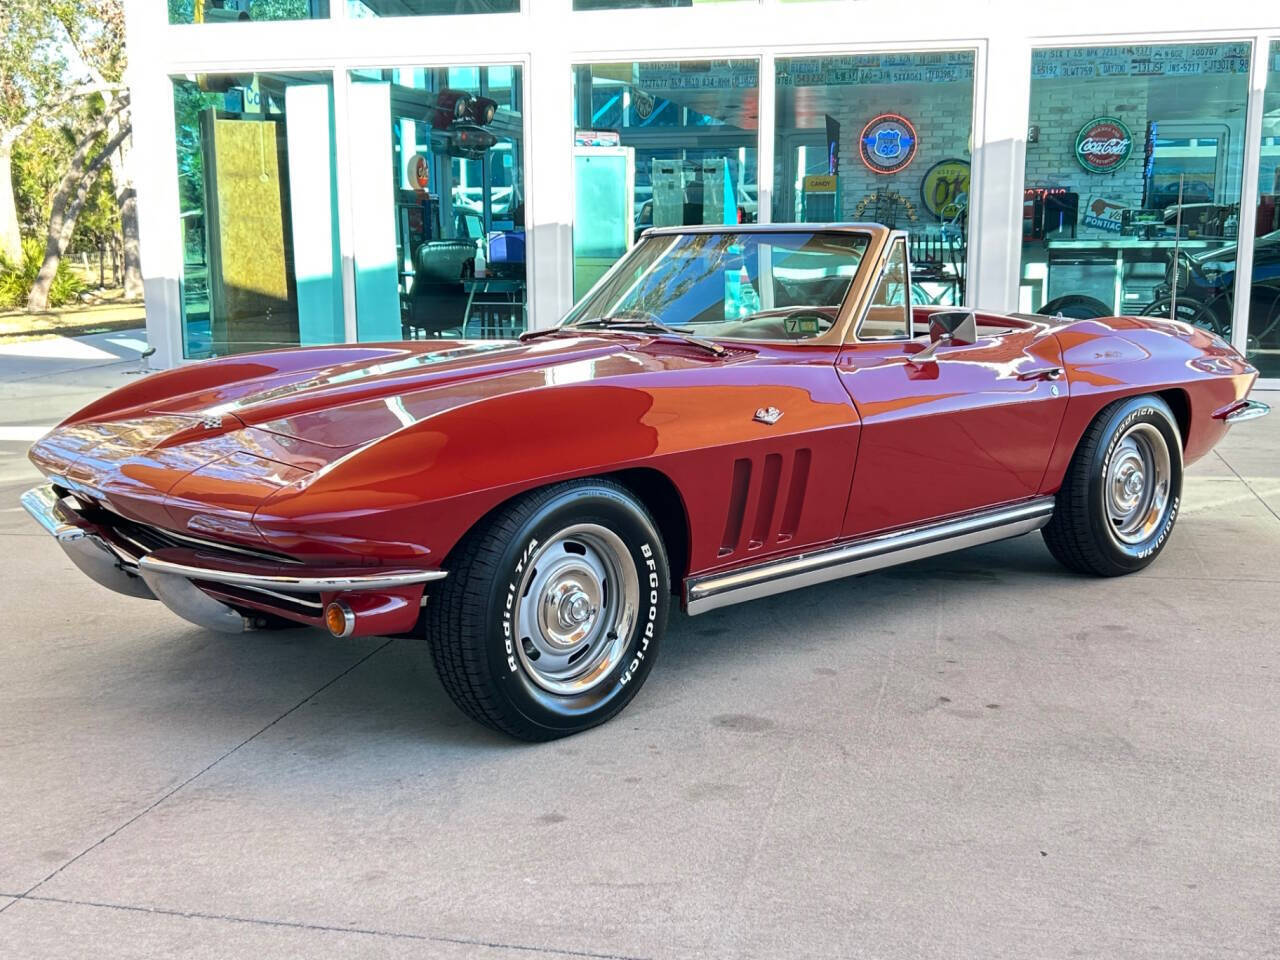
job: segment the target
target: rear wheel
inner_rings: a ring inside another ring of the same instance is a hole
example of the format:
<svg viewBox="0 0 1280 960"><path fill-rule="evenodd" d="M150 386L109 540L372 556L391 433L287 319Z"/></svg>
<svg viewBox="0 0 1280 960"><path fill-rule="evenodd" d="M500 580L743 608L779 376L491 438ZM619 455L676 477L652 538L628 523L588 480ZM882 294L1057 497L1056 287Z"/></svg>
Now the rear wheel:
<svg viewBox="0 0 1280 960"><path fill-rule="evenodd" d="M1177 518L1182 484L1182 451L1179 431L1169 407L1157 397L1145 396L1119 400L1104 409L1086 431L1066 472L1051 520L1042 532L1050 551L1064 566L1079 572L1112 577L1133 572L1148 566L1165 546Z"/></svg>
<svg viewBox="0 0 1280 960"><path fill-rule="evenodd" d="M1060 316L1071 319L1090 319L1109 316L1115 313L1110 305L1090 296L1077 294L1060 296L1044 304L1037 313L1048 316Z"/></svg>
<svg viewBox="0 0 1280 960"><path fill-rule="evenodd" d="M583 730L610 719L629 702L652 669L671 600L666 554L653 519L628 490L610 481L576 481L533 492L500 509L460 544L447 564L449 575L429 596L426 620L429 644L443 685L456 704L473 719L523 740L549 740Z"/></svg>

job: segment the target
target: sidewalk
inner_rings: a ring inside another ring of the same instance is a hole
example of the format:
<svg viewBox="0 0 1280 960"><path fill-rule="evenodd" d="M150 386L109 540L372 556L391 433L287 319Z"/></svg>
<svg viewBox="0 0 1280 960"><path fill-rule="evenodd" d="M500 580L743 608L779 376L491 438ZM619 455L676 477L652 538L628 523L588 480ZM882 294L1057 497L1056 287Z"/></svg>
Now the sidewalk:
<svg viewBox="0 0 1280 960"><path fill-rule="evenodd" d="M135 327L78 337L48 336L36 339L0 339L0 485L38 477L26 459L26 447L64 417L105 392L120 387L141 374L140 354L147 349L145 329Z"/></svg>

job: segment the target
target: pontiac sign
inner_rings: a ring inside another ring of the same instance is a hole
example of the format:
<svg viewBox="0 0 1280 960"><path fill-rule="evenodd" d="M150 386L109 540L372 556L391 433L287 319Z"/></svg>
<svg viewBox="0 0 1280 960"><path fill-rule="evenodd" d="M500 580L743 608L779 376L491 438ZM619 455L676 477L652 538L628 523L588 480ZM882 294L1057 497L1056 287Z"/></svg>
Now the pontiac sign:
<svg viewBox="0 0 1280 960"><path fill-rule="evenodd" d="M1132 136L1128 128L1121 120L1111 117L1100 117L1090 121L1081 128L1075 140L1075 154L1078 161L1087 171L1100 174L1113 173L1122 167L1132 153L1133 143Z"/></svg>

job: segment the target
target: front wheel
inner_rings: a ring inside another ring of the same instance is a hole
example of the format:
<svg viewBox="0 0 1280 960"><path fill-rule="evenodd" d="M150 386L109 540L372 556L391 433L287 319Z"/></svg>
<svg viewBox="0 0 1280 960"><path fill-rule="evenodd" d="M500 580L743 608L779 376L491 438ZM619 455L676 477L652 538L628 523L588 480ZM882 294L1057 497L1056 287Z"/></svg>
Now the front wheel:
<svg viewBox="0 0 1280 960"><path fill-rule="evenodd" d="M1049 524L1041 532L1054 557L1071 570L1103 576L1115 576L1134 572L1149 565L1166 545L1179 511L1183 469L1180 433L1168 405L1156 396L1143 396L1118 400L1102 410L1083 436L1064 477Z"/></svg>
<svg viewBox="0 0 1280 960"><path fill-rule="evenodd" d="M460 544L447 565L449 576L429 595L426 618L428 639L441 681L454 702L473 719L523 740L550 740L584 730L608 720L626 706L646 678L656 657L670 602L669 572L663 544L649 512L625 487L609 481L588 480L567 483L532 492L500 509Z"/></svg>

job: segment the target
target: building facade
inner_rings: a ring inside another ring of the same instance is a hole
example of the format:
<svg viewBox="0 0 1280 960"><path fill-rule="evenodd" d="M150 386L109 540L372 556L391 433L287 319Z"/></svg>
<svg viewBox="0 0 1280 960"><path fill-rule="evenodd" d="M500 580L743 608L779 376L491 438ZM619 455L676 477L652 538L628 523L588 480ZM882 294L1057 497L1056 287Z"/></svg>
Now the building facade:
<svg viewBox="0 0 1280 960"><path fill-rule="evenodd" d="M158 366L275 346L442 336L501 337L555 322L648 225L874 219L910 232L915 295L934 302L1073 316L1170 314L1214 329L1248 355L1271 386L1280 386L1280 19L1269 2L1163 3L1156 18L1146 4L803 0L131 0L126 4L137 182L149 336Z"/></svg>

